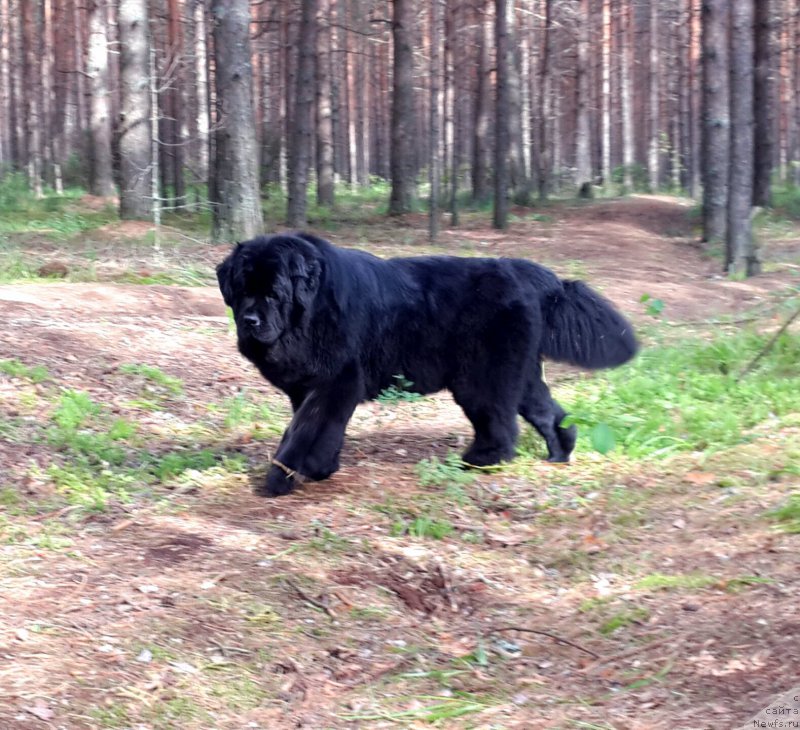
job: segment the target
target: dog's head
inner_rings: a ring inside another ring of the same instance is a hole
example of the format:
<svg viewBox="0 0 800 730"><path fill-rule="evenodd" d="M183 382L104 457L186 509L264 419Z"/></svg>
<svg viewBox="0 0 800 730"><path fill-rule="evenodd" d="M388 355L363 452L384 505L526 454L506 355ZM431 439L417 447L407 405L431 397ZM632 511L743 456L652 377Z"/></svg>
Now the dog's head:
<svg viewBox="0 0 800 730"><path fill-rule="evenodd" d="M313 237L303 234L284 234L260 238L238 244L216 270L219 286L226 304L232 308L240 340L254 340L266 346L272 346L290 330L303 327L311 315L322 272L322 257Z"/></svg>

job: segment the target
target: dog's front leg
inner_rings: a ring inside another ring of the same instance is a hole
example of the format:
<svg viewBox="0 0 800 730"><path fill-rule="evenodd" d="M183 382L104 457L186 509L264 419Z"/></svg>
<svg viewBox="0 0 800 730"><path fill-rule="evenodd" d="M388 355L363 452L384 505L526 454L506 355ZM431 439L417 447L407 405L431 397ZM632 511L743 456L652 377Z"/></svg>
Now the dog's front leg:
<svg viewBox="0 0 800 730"><path fill-rule="evenodd" d="M352 362L333 380L310 390L296 411L271 464L263 489L256 490L263 496L278 496L290 493L296 484L305 480L319 481L326 478L339 469L339 455L343 444L346 426L356 406L363 396L363 380L359 367Z"/></svg>

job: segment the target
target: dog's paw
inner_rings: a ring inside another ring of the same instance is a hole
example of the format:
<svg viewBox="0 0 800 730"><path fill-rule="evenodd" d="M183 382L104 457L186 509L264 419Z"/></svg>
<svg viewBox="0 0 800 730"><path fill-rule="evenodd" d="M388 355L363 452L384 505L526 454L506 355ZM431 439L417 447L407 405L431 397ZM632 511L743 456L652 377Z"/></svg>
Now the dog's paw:
<svg viewBox="0 0 800 730"><path fill-rule="evenodd" d="M556 427L556 433L558 441L558 448L550 451L547 461L553 463L568 463L576 442L577 432L575 425L572 425L566 428L559 426Z"/></svg>
<svg viewBox="0 0 800 730"><path fill-rule="evenodd" d="M476 448L473 446L464 453L462 457L463 462L470 466L477 467L491 466L506 462L512 461L514 457L513 449L505 447Z"/></svg>
<svg viewBox="0 0 800 730"><path fill-rule="evenodd" d="M256 487L255 491L257 495L265 497L275 497L287 495L293 491L295 486L295 478L288 476L282 469L272 465L263 484Z"/></svg>

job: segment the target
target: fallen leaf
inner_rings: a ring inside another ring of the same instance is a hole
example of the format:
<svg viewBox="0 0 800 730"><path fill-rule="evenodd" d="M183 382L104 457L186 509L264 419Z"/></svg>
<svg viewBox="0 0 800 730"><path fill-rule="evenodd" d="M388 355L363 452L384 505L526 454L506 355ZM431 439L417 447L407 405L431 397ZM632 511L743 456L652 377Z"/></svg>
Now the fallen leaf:
<svg viewBox="0 0 800 730"><path fill-rule="evenodd" d="M693 471L694 472L688 472L684 477L684 481L698 486L702 486L714 484L718 481L718 477L714 474L710 473Z"/></svg>

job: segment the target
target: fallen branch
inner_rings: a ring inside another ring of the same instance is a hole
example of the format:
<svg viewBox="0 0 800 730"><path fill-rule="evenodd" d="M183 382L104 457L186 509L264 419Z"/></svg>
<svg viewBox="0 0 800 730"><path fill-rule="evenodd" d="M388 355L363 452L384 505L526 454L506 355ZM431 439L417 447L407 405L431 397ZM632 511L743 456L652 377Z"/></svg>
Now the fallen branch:
<svg viewBox="0 0 800 730"><path fill-rule="evenodd" d="M783 324L762 349L744 369L737 378L737 383L749 373L753 370L757 363L770 351L782 333L783 334L798 316L800 316L800 308L798 308Z"/></svg>
<svg viewBox="0 0 800 730"><path fill-rule="evenodd" d="M535 634L545 636L559 643L570 646L591 656L597 660L601 660L601 656L595 652L569 640L547 631L525 627L511 626L495 627L490 629L489 634L510 631L516 631Z"/></svg>

